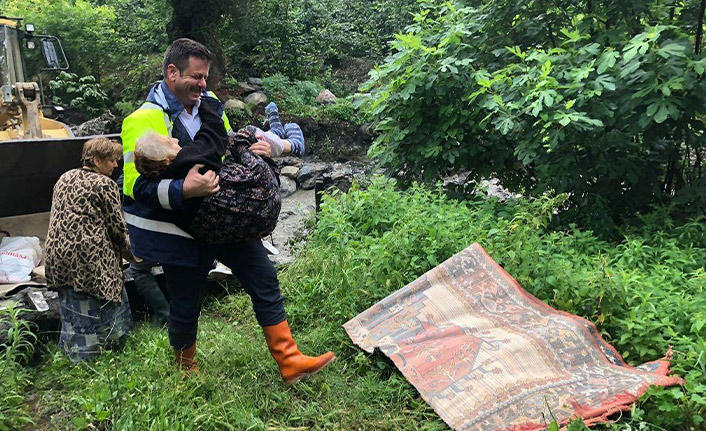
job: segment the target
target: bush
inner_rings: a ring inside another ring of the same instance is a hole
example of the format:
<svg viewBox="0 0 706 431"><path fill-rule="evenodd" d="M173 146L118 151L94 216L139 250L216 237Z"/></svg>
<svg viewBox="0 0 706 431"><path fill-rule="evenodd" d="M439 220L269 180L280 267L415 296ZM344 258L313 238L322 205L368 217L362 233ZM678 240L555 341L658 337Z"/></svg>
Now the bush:
<svg viewBox="0 0 706 431"><path fill-rule="evenodd" d="M228 2L223 22L217 29L229 62L239 75L246 74L267 75L275 73L282 73L295 79L319 79L333 69L337 68L344 57L360 57L374 60L381 59L389 50L388 42L394 34L411 21L411 12L418 9L416 0L379 0L360 2L337 0L286 0L282 2L272 2L258 0ZM258 32L233 30L258 28Z"/></svg>
<svg viewBox="0 0 706 431"><path fill-rule="evenodd" d="M133 103L125 101L119 101L114 104L113 109L121 116L125 117L132 113L137 108Z"/></svg>
<svg viewBox="0 0 706 431"><path fill-rule="evenodd" d="M663 357L669 345L674 347L673 369L688 381L683 388L655 388L635 410L631 420L642 429L703 430L706 404L706 294L705 247L696 245L693 239L705 237L706 227L702 219L667 231L654 224L647 224L642 231L632 231L617 244L598 240L591 232L573 228L565 232L551 232L546 229L555 211L567 199L566 195L502 203L495 200L475 199L463 202L446 199L443 193L415 185L405 192L398 192L390 181L376 180L366 191L354 186L348 194L325 198L316 228L304 251L283 275L282 283L290 286L288 314L314 328L331 321L331 337L339 331L334 322L344 322L476 241L526 289L543 301L561 310L582 316L596 323L600 331L630 363L637 364ZM353 355L355 351L352 347L344 354Z"/></svg>
<svg viewBox="0 0 706 431"><path fill-rule="evenodd" d="M579 15L572 22L556 11L528 9L503 11L495 2L484 2L480 8L463 7L464 2L452 3L424 3L424 10L415 16L415 23L396 38L394 54L372 73L366 89L374 93L367 110L375 118L380 135L370 150L389 170L408 181L416 179L432 181L450 173L469 171L475 179L496 175L506 187L538 196L547 191L570 194L563 222L575 221L605 233L612 233L613 226L654 205L674 201L676 210L687 217L705 213L706 204L701 161L706 153L706 56L693 54L693 41L678 27L663 25L630 29L631 39L616 29L602 27L603 9L590 16ZM550 20L549 35L541 19ZM502 21L514 12L519 16Z"/></svg>
<svg viewBox="0 0 706 431"><path fill-rule="evenodd" d="M303 81L291 80L282 74L277 73L269 77L263 78L263 90L270 100L275 102L281 110L287 111L290 115L307 116L312 116L314 111L312 107L316 102L316 97L323 87L319 84L309 81Z"/></svg>
<svg viewBox="0 0 706 431"><path fill-rule="evenodd" d="M356 108L355 108L350 100L344 99L337 99L336 103L329 105L322 106L317 112L319 117L323 119L330 119L344 121L354 123L362 123L362 122Z"/></svg>
<svg viewBox="0 0 706 431"><path fill-rule="evenodd" d="M50 82L50 87L55 102L66 106L84 111L90 115L95 115L101 113L106 107L108 96L92 75L84 76L79 78L76 74L65 72L61 72L56 79Z"/></svg>

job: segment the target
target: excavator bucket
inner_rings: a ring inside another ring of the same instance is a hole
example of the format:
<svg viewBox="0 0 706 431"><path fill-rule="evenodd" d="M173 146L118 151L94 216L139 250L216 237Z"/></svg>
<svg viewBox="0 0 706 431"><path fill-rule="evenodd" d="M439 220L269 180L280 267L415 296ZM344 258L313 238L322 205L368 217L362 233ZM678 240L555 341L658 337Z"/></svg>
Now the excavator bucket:
<svg viewBox="0 0 706 431"><path fill-rule="evenodd" d="M94 136L54 139L24 139L5 141L0 141L0 217L5 217L50 211L54 184L64 172L81 166L81 156L83 144ZM115 139L120 139L118 134L104 136ZM122 170L120 166L113 175L117 177Z"/></svg>

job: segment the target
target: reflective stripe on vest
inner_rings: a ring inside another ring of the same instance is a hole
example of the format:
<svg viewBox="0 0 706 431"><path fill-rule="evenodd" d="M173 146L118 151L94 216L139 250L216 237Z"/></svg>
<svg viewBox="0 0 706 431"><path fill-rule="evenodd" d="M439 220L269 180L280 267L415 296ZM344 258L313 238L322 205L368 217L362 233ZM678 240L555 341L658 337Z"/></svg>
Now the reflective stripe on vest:
<svg viewBox="0 0 706 431"><path fill-rule="evenodd" d="M124 213L125 219L128 224L144 230L168 234L179 236L191 239L193 239L193 237L182 229L171 223L162 221L152 220L128 213Z"/></svg>

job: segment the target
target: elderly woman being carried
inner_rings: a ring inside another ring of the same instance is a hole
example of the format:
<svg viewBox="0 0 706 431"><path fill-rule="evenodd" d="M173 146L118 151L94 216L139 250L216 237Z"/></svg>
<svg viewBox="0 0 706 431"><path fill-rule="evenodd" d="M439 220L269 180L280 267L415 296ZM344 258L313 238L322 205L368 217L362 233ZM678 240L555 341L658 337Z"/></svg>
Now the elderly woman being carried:
<svg viewBox="0 0 706 431"><path fill-rule="evenodd" d="M214 108L209 98L204 97L199 109L202 125L193 142L182 148L177 140L154 132L145 135L138 139L135 149L135 166L139 173L152 180L177 179L184 178L191 169L212 170L218 173L220 190L208 197L189 199L184 202L185 209L175 214L175 224L199 240L212 244L223 244L263 238L275 229L281 206L277 165L268 157L258 155L249 148L261 141L267 142L268 146L279 151L273 151L272 156L281 155L286 147L293 153L303 153L304 142L301 130L295 123L281 125L274 105L268 106L272 130L265 132L253 126L248 126L233 136L228 136L223 125L223 121Z"/></svg>

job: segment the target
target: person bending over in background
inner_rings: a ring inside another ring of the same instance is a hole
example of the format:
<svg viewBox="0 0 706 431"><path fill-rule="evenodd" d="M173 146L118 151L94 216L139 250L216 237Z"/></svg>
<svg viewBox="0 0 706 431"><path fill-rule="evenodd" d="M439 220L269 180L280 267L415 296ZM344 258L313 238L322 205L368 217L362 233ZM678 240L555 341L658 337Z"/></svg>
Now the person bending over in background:
<svg viewBox="0 0 706 431"><path fill-rule="evenodd" d="M133 324L127 297L124 287L121 267L123 258L134 260L130 250L127 228L121 207L121 201L118 186L110 177L121 155L121 143L105 138L94 138L84 144L82 155L83 167L68 171L61 176L54 187L47 240L45 264L48 287L58 291L61 331L59 347L68 354L72 361L89 360L95 358L103 348L120 346Z"/></svg>

